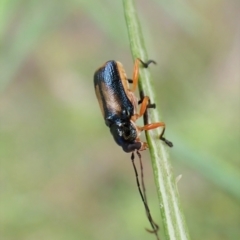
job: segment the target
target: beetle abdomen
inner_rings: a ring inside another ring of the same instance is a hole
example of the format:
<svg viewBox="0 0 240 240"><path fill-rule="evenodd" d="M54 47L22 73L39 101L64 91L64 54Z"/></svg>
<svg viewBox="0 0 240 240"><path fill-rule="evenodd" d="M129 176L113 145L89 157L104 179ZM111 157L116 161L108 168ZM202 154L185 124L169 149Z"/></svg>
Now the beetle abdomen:
<svg viewBox="0 0 240 240"><path fill-rule="evenodd" d="M122 67L119 62L113 61L107 61L105 65L100 68L95 72L94 77L94 83L96 95L103 115L105 119L117 118L123 118L122 114L127 112L129 116L133 116L134 109L133 105L129 99L126 93L128 86L127 78L124 71Z"/></svg>

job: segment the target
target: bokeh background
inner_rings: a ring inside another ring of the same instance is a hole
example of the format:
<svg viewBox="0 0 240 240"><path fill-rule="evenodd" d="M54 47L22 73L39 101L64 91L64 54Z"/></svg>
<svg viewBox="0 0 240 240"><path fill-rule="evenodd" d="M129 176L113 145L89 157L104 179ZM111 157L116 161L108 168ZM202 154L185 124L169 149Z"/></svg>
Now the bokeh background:
<svg viewBox="0 0 240 240"><path fill-rule="evenodd" d="M0 7L0 179L0 240L56 240L155 239L143 229L149 226L145 216L144 209L138 193L129 154L124 153L114 142L102 118L95 95L93 85L93 72L106 61L112 59L119 60L124 64L127 74L131 77L133 65L121 1L71 0L33 1L2 0ZM175 176L183 175L178 186L184 213L192 239L218 240L239 239L240 233L240 77L240 64L239 1L218 0L208 1L182 1L138 0L137 7L150 59L156 60L158 64L151 69L157 94L157 105L167 126L166 137L174 142L174 148L170 150L172 167ZM143 157L147 190L149 202L155 221L161 223L161 219L148 151L144 151Z"/></svg>

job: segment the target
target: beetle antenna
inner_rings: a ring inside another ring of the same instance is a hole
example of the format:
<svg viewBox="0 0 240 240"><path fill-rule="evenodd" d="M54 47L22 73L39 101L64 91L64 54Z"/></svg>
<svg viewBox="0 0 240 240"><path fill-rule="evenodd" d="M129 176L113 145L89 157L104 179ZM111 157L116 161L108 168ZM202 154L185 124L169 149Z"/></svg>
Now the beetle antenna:
<svg viewBox="0 0 240 240"><path fill-rule="evenodd" d="M146 190L144 180L144 176L143 167L141 155L139 151L136 151L139 158L140 167L141 171L141 184L144 198L147 205L148 207L147 199ZM152 218L152 220L158 231L159 227L153 220ZM145 230L149 231L147 232L154 233L154 231L147 229ZM146 214L148 217L148 214L146 210ZM150 216L151 216L150 212L150 208L149 211Z"/></svg>
<svg viewBox="0 0 240 240"><path fill-rule="evenodd" d="M159 228L159 227L154 221L152 218L149 207L148 206L146 196L146 191L144 182L143 177L143 167L141 159L141 155L137 150L137 154L139 158L141 170L141 182L143 191L142 189L141 191L141 187L139 181L137 169L134 162L135 156L133 151L131 157L131 158L135 174L136 178L137 186L142 200L144 205L147 217L151 226L153 230L146 229L148 232L153 233L156 235L157 240L161 240L160 239L157 232Z"/></svg>
<svg viewBox="0 0 240 240"><path fill-rule="evenodd" d="M141 174L141 184L143 192L143 195L146 203L147 205L146 187L145 189L144 177L143 166L142 162L141 155L138 150L137 152L137 156L138 154L139 159Z"/></svg>

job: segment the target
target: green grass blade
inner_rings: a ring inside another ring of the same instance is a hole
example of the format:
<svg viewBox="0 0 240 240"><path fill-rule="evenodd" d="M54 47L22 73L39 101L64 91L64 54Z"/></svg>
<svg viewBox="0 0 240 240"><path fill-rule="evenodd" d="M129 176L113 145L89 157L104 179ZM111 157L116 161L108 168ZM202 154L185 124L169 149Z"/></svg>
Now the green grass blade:
<svg viewBox="0 0 240 240"><path fill-rule="evenodd" d="M188 231L181 208L176 183L173 176L169 159L169 155L166 147L158 138L160 130L156 131L152 131L146 132L146 136L152 161L154 175L159 201L159 205L163 221L163 227L164 225L166 239L177 240L190 239ZM146 51L142 34L138 19L133 0L123 0L123 4L125 13L125 17L128 30L129 37L133 59L139 57L144 61L148 60L147 52ZM145 95L149 96L152 102L156 101L154 90L152 86L149 69L140 69L140 78L139 85L140 91L144 89ZM152 110L149 114L149 118L150 122L160 122L158 110Z"/></svg>

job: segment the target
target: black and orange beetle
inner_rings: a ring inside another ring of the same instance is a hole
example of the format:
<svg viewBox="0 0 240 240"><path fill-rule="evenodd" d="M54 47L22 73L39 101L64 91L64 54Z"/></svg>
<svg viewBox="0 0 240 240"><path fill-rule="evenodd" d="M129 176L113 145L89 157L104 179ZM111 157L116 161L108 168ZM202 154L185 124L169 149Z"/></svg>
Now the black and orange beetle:
<svg viewBox="0 0 240 240"><path fill-rule="evenodd" d="M137 98L134 94L135 89L136 91L139 75L139 63L142 63L143 67L147 68L150 63L156 63L152 60L150 60L146 63L138 58L135 61L133 73L133 79L131 80L127 78L124 68L120 62L111 60L107 62L94 73L94 81L95 91L103 117L104 117L105 123L110 129L111 134L118 145L126 152L142 151L148 148L147 143L140 141L140 135L143 130L150 130L159 127L163 127L163 130L160 139L164 141L168 146L173 147L172 143L164 138L163 136L165 128L165 124L162 122L153 123L140 127L136 125L136 120L143 116L147 108L153 106L151 103L149 106L149 97L146 96L139 102ZM139 113L137 113L138 102L142 104ZM133 83L132 90L129 86L129 83Z"/></svg>
<svg viewBox="0 0 240 240"><path fill-rule="evenodd" d="M152 59L145 63L138 58L135 61L132 80L127 78L125 71L121 63L113 60L107 62L94 73L94 83L95 91L103 117L104 117L105 123L110 129L111 134L118 145L126 152L132 152L131 158L135 173L138 189L145 208L146 214L153 230L146 230L155 234L157 239L160 240L157 232L159 228L157 224L153 221L147 202L146 194L143 177L143 169L140 151L147 149L148 147L147 143L141 142L140 135L142 131L154 129L158 127L163 127L163 130L159 138L172 148L173 145L170 141L166 140L163 136L165 128L164 122L150 123L147 122L143 127L136 126L136 120L144 115L147 108L155 107L155 104L150 104L149 97L145 96L139 102L134 93L137 87L139 75L139 64L141 63L145 69L151 63L155 63ZM134 162L135 155L134 154L135 150L139 158L141 173L141 185L138 178L137 169ZM137 111L138 104L141 104L139 114ZM132 88L129 87L129 83L133 84Z"/></svg>

